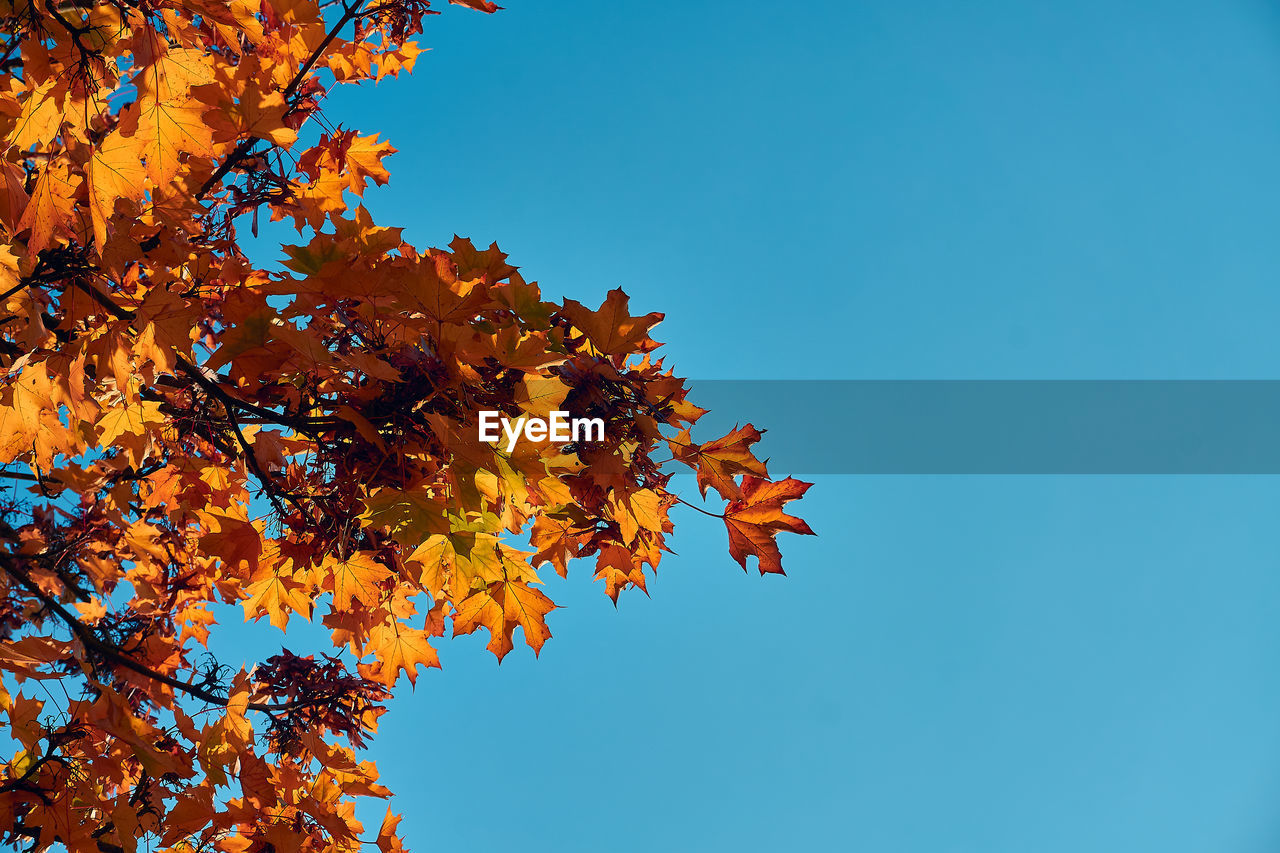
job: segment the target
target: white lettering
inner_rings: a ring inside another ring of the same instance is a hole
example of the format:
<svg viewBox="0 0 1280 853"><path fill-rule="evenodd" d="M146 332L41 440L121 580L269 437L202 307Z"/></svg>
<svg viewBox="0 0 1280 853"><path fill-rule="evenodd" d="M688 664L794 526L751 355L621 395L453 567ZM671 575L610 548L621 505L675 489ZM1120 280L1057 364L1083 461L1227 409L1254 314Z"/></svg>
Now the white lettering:
<svg viewBox="0 0 1280 853"><path fill-rule="evenodd" d="M522 416L512 421L496 411L479 411L478 430L479 441L496 444L506 438L506 453L513 452L516 444L523 434L525 440L536 443L547 441L562 443L604 440L604 421L600 418L570 418L568 412L553 410L548 419Z"/></svg>
<svg viewBox="0 0 1280 853"><path fill-rule="evenodd" d="M600 418L578 418L572 420L572 436L574 442L583 441L604 441L604 421ZM580 427L586 435L580 439Z"/></svg>
<svg viewBox="0 0 1280 853"><path fill-rule="evenodd" d="M521 428L525 418L522 416L515 421L515 428L511 430L511 422L505 418L502 419L503 430L508 440L506 449L507 453L511 453L520 434Z"/></svg>
<svg viewBox="0 0 1280 853"><path fill-rule="evenodd" d="M495 411L481 411L479 414L479 440L483 442L490 443L498 441L499 437L498 431L499 427L499 412Z"/></svg>
<svg viewBox="0 0 1280 853"><path fill-rule="evenodd" d="M569 422L568 413L563 411L556 410L551 412L550 427L551 425L550 440L557 443L567 443L572 439L569 430Z"/></svg>

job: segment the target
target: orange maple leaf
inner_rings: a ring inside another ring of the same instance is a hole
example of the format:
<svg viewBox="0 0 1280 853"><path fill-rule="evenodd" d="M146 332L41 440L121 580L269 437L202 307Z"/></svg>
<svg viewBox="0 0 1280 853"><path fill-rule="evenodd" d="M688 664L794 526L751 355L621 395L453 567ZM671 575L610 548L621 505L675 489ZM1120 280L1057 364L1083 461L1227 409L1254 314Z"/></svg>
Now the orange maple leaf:
<svg viewBox="0 0 1280 853"><path fill-rule="evenodd" d="M173 101L185 99L190 93L193 86L208 84L214 80L213 70L210 58L204 51L187 48L175 48L163 46L163 53L139 71L134 80L140 94L156 101Z"/></svg>
<svg viewBox="0 0 1280 853"><path fill-rule="evenodd" d="M146 162L147 175L157 184L165 184L172 180L180 168L180 156L184 153L206 156L214 154L210 129L202 118L206 106L192 97L176 100L159 100L147 96L125 112L121 122L121 132L126 136L134 139L141 156Z"/></svg>
<svg viewBox="0 0 1280 853"><path fill-rule="evenodd" d="M783 505L802 496L812 484L789 478L775 483L748 475L744 477L741 489L741 498L731 501L725 510L725 523L728 530L730 555L746 570L748 556L753 555L758 558L758 567L761 574L770 573L784 574L781 564L781 555L774 537L781 531L813 536L813 532L803 520L783 512Z"/></svg>
<svg viewBox="0 0 1280 853"><path fill-rule="evenodd" d="M455 635L469 634L481 627L488 629L492 637L487 647L500 660L513 648L512 634L516 627L522 628L526 642L537 655L545 642L551 635L545 623L545 616L557 606L544 594L523 581L505 580L494 582L474 592L457 605L453 626Z"/></svg>
<svg viewBox="0 0 1280 853"><path fill-rule="evenodd" d="M391 570L375 560L371 552L359 551L344 559L331 555L326 556L321 566L321 571L327 573L331 581L333 596L333 608L338 611L349 611L354 600L367 607L376 606L382 597L381 583L393 575Z"/></svg>
<svg viewBox="0 0 1280 853"><path fill-rule="evenodd" d="M462 6L486 13L493 13L504 8L493 3L486 0L449 0L450 4Z"/></svg>
<svg viewBox="0 0 1280 853"><path fill-rule="evenodd" d="M226 116L230 123L223 121L218 129L218 141L229 141L243 134L271 141L279 145L288 146L297 139L297 133L287 125L286 116L289 106L280 92L264 92L258 87L249 87L238 102L226 109Z"/></svg>
<svg viewBox="0 0 1280 853"><path fill-rule="evenodd" d="M649 330L663 320L664 315L656 312L639 317L632 317L629 313L629 297L618 287L610 291L599 309L593 311L573 300L565 300L561 313L583 332L600 353L611 356L622 356L632 353L647 353L661 345L647 336Z"/></svg>
<svg viewBox="0 0 1280 853"><path fill-rule="evenodd" d="M402 816L393 814L389 806L382 822L375 842L381 853L401 853L404 848L396 833L397 827L402 820Z"/></svg>
<svg viewBox="0 0 1280 853"><path fill-rule="evenodd" d="M55 236L65 236L69 234L68 226L73 216L74 197L78 182L70 173L66 163L60 160L47 162L41 172L32 195L15 227L18 232L31 228L27 243L27 252L33 255L53 244Z"/></svg>
<svg viewBox="0 0 1280 853"><path fill-rule="evenodd" d="M147 173L139 158L139 152L134 142L116 131L107 136L91 158L88 168L88 179L90 187L90 208L95 240L100 252L105 243L107 235L107 223L114 214L116 200L122 198L137 200L142 198L146 190L145 181Z"/></svg>
<svg viewBox="0 0 1280 853"><path fill-rule="evenodd" d="M768 476L765 463L754 456L749 446L761 440L761 432L748 424L742 427L737 427L724 437L700 445L692 442L690 431L686 429L677 438L668 441L673 457L696 469L699 490L705 498L708 486L714 487L726 500L740 497L740 490L735 478L739 475L747 474L766 480Z"/></svg>
<svg viewBox="0 0 1280 853"><path fill-rule="evenodd" d="M289 573L280 573L279 567L265 563L260 565L245 590L248 597L243 603L246 619L258 616L264 612L268 615L270 623L284 632L291 614L296 613L310 619L312 603L304 586Z"/></svg>
<svg viewBox="0 0 1280 853"><path fill-rule="evenodd" d="M370 632L370 646L375 656L373 663L359 665L359 670L363 675L389 687L394 685L401 669L405 671L411 683L416 685L417 667L441 668L437 652L429 643L430 634L427 630L411 628L396 622L375 626Z"/></svg>
<svg viewBox="0 0 1280 853"><path fill-rule="evenodd" d="M620 593L630 586L634 586L647 593L646 580L642 561L627 548L615 543L610 543L601 547L597 556L595 579L604 581L606 585L606 593L616 604Z"/></svg>
<svg viewBox="0 0 1280 853"><path fill-rule="evenodd" d="M584 536L583 532L572 518L541 515L535 521L530 534L530 542L537 550L534 560L536 566L549 561L562 577L567 577L567 560L578 556Z"/></svg>
<svg viewBox="0 0 1280 853"><path fill-rule="evenodd" d="M67 83L55 80L48 80L38 85L27 95L13 131L12 142L20 149L25 150L32 147L42 148L55 138L63 121L67 94Z"/></svg>

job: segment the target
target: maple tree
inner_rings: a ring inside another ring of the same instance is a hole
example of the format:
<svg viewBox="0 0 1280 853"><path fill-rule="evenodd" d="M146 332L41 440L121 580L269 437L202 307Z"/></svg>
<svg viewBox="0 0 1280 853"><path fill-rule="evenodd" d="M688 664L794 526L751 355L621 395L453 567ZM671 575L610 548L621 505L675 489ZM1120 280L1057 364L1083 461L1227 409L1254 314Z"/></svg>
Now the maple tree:
<svg viewBox="0 0 1280 853"><path fill-rule="evenodd" d="M426 0L0 0L0 131L0 361L0 473L13 487L0 504L0 708L8 723L9 757L0 769L0 834L12 846L131 853L137 849L253 851L401 849L392 811L372 836L355 819L356 798L388 796L372 763L359 757L396 683L438 664L434 639L485 630L499 660L512 649L516 628L536 653L550 636L538 569L585 558L613 600L658 568L671 527L673 471L688 470L726 502L722 518L733 560L781 573L776 534L812 532L783 508L808 488L796 479L773 480L751 449L761 436L751 425L700 445L688 429L703 413L655 352L656 313L633 317L625 294L613 289L599 308L548 300L498 251L455 238L448 249L416 250L357 202L369 184L385 184L390 143L330 124L319 107L334 84L383 80L415 65ZM230 671L205 651L219 605L285 629L293 618L318 619L332 633L332 654L277 653L248 670ZM478 412L534 417L556 410L605 421L603 440L501 446L478 439ZM258 228L260 213L293 225L302 237L274 271L255 266L237 241L237 227ZM481 0L451 0L486 13L499 8Z"/></svg>

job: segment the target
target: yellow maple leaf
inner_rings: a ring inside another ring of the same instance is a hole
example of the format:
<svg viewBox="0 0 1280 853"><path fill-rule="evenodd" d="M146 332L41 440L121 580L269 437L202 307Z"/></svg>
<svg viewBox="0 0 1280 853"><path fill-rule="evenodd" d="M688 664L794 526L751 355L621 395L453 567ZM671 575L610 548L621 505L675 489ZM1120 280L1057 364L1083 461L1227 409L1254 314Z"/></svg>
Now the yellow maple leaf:
<svg viewBox="0 0 1280 853"><path fill-rule="evenodd" d="M123 450L132 464L136 465L145 458L151 445L151 431L166 421L160 410L160 403L152 401L136 401L109 408L102 414L97 423L100 445L104 447L113 445Z"/></svg>
<svg viewBox="0 0 1280 853"><path fill-rule="evenodd" d="M88 177L90 188L90 208L95 240L100 252L106 240L108 220L113 216L116 201L120 198L135 200L141 199L145 192L146 170L140 160L136 145L117 130L107 136L90 161L88 168Z"/></svg>
<svg viewBox="0 0 1280 853"><path fill-rule="evenodd" d="M28 253L33 255L53 244L55 236L69 236L68 224L72 218L78 181L71 175L65 162L59 158L47 163L41 171L31 198L15 228L19 232L31 228L27 243Z"/></svg>
<svg viewBox="0 0 1280 853"><path fill-rule="evenodd" d="M267 140L283 146L291 145L297 138L297 133L286 125L284 118L289 106L280 92L264 93L256 87L249 87L237 103L227 110L235 135L243 134ZM228 134L223 130L218 141L229 141L222 138Z"/></svg>
<svg viewBox="0 0 1280 853"><path fill-rule="evenodd" d="M367 608L378 604L382 597L381 583L392 575L390 569L375 560L371 551L358 551L343 560L330 554L325 557L320 570L330 578L333 595L333 608L337 611L350 611L352 601L358 601Z"/></svg>
<svg viewBox="0 0 1280 853"><path fill-rule="evenodd" d="M184 99L189 95L193 86L208 84L214 80L211 60L206 52L194 49L171 47L160 57L140 70L134 80L140 95L159 101L176 101Z"/></svg>
<svg viewBox="0 0 1280 853"><path fill-rule="evenodd" d="M629 545L634 542L638 533L642 529L657 532L662 532L665 515L662 511L663 499L655 492L649 489L641 489L629 494L618 494L612 506L612 511L623 538L624 543Z"/></svg>
<svg viewBox="0 0 1280 853"><path fill-rule="evenodd" d="M265 610L271 624L283 631L287 628L288 621L292 613L297 613L310 620L312 602L303 586L287 572L280 573L278 566L261 565L244 591L249 597L242 603L247 619L259 618Z"/></svg>
<svg viewBox="0 0 1280 853"><path fill-rule="evenodd" d="M428 668L440 668L437 652L428 642L430 635L427 631L408 627L397 622L375 626L370 632L370 646L376 659L368 664L360 664L361 675L388 686L394 685L402 668L406 672L411 683L416 685L417 667L421 665Z"/></svg>
<svg viewBox="0 0 1280 853"><path fill-rule="evenodd" d="M139 401L139 402L108 409L100 418L97 425L100 431L99 440L103 446L114 443L121 437L127 435L144 435L149 423L161 421L160 403L151 401Z"/></svg>
<svg viewBox="0 0 1280 853"><path fill-rule="evenodd" d="M56 137L63 120L65 99L67 92L66 83L51 79L40 84L25 98L11 141L23 152L33 147L42 148Z"/></svg>
<svg viewBox="0 0 1280 853"><path fill-rule="evenodd" d="M533 648L536 656L551 634L545 623L545 615L557 607L546 595L522 581L507 580L496 582L476 591L459 603L454 616L454 635L471 633L481 627L488 629L492 637L487 647L500 660L513 648L512 634L516 626L522 629L526 643Z"/></svg>
<svg viewBox="0 0 1280 853"><path fill-rule="evenodd" d="M146 165L147 175L157 184L168 183L178 172L180 165L180 155L184 153L210 157L214 154L211 131L203 119L205 105L191 97L174 100L159 100L153 97L145 97L124 113L120 129L127 136L135 139Z"/></svg>

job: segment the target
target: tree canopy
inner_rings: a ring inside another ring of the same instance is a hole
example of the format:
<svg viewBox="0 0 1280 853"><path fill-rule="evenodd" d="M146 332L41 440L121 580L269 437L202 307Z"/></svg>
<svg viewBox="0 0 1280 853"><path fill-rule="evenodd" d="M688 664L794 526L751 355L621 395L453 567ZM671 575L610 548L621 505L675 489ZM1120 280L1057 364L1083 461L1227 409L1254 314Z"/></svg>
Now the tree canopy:
<svg viewBox="0 0 1280 853"><path fill-rule="evenodd" d="M320 109L332 86L393 77L414 67L428 2L404 0L0 0L0 304L0 477L0 713L8 720L8 759L0 769L0 834L14 847L133 853L137 848L262 853L400 849L395 813L368 832L355 819L355 799L390 795L361 754L395 685L437 665L437 640L483 629L500 660L520 636L536 653L551 635L538 572L585 560L609 597L646 584L667 549L675 472L695 471L700 492L719 495L731 558L769 574L783 571L776 534L812 532L784 508L809 486L793 478L774 480L752 450L761 433L749 425L699 444L689 430L703 412L655 350L658 313L633 314L626 294L612 289L599 307L549 299L498 251L456 237L447 248L414 249L396 228L376 225L360 199L368 185L388 182L389 142L336 123ZM293 619L320 620L334 647L305 656L282 650L248 669L227 668L206 651L226 604L284 630ZM604 435L568 442L486 443L476 429L481 411L540 418L555 410L604 422ZM251 260L236 236L263 216L295 226L299 238L273 267ZM499 8L481 0L451 1L489 14Z"/></svg>

